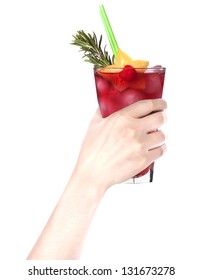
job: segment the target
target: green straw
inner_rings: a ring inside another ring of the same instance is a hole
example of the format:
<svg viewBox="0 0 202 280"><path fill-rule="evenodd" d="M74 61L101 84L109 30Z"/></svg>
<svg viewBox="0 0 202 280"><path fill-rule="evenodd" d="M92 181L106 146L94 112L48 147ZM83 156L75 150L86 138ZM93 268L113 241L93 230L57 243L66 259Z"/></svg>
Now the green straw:
<svg viewBox="0 0 202 280"><path fill-rule="evenodd" d="M104 7L103 5L100 5L100 14L106 31L109 41L112 51L115 57L117 56L118 52L118 45L112 29L108 18Z"/></svg>

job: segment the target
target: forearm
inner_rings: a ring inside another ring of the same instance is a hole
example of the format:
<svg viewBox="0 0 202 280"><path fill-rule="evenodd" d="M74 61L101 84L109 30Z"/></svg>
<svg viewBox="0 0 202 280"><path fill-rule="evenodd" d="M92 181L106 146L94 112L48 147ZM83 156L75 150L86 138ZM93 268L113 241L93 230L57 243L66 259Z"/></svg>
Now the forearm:
<svg viewBox="0 0 202 280"><path fill-rule="evenodd" d="M79 259L83 243L88 229L97 207L103 195L98 185L92 185L87 179L84 183L76 176L72 176L49 220L32 250L27 259Z"/></svg>

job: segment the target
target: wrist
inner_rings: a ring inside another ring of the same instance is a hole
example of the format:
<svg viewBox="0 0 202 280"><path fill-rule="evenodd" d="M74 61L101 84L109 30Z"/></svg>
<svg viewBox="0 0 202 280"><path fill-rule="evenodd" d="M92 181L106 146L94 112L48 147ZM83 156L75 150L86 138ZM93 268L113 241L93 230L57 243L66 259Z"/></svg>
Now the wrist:
<svg viewBox="0 0 202 280"><path fill-rule="evenodd" d="M80 172L76 170L75 169L66 187L66 189L70 190L78 195L82 196L82 198L85 198L90 201L97 205L102 198L106 191L109 186L103 181L98 180L87 175L80 174Z"/></svg>

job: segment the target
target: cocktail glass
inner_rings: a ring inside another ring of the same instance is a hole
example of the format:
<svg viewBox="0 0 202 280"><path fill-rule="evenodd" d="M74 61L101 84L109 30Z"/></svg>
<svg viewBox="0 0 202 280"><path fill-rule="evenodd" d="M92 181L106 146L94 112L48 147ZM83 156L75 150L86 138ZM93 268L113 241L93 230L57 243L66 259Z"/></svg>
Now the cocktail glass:
<svg viewBox="0 0 202 280"><path fill-rule="evenodd" d="M131 104L140 100L147 99L151 99L162 98L165 75L166 70L163 66L158 66L146 68L140 68L136 69L130 66L126 66L123 68L94 68L94 74L97 97L102 116L104 118L117 111ZM153 163L139 173L128 181L126 183L133 183L152 182L154 173L154 163Z"/></svg>

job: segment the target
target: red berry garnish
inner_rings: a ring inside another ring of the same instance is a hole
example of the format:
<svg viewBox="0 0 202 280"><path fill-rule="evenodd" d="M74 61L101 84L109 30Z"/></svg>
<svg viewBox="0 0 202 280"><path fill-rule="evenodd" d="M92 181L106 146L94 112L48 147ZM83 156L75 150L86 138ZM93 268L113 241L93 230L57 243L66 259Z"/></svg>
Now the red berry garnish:
<svg viewBox="0 0 202 280"><path fill-rule="evenodd" d="M128 88L128 82L125 80L121 78L119 77L121 76L117 76L116 79L113 80L113 87L120 92L121 92L126 89Z"/></svg>
<svg viewBox="0 0 202 280"><path fill-rule="evenodd" d="M131 81L136 77L137 73L135 69L135 68L130 65L126 65L123 69L119 74L119 77L123 80L129 82Z"/></svg>

